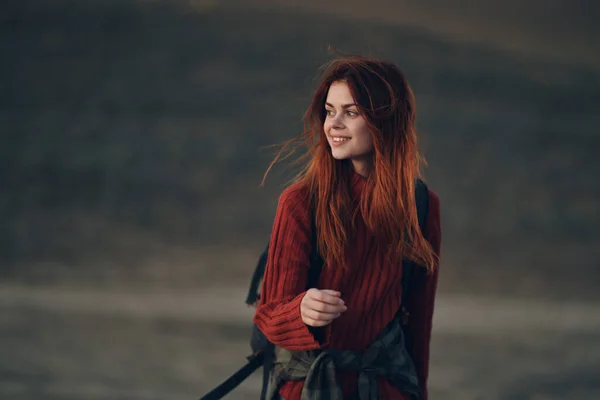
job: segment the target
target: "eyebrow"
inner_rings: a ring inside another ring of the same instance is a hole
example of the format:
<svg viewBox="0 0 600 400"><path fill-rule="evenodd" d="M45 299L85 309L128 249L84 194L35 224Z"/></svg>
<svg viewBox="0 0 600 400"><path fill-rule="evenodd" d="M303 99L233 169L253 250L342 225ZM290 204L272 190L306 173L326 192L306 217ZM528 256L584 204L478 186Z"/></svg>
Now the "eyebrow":
<svg viewBox="0 0 600 400"><path fill-rule="evenodd" d="M345 109L349 108L353 106L357 106L357 104L353 103L348 104L342 105L342 108ZM326 101L325 105L330 107L332 108L336 108L333 105L327 102Z"/></svg>

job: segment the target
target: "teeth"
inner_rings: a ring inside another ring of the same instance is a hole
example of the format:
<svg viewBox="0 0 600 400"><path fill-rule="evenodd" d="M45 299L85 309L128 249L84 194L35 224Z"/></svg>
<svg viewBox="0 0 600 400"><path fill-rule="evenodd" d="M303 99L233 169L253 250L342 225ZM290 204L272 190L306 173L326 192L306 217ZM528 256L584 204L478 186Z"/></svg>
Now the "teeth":
<svg viewBox="0 0 600 400"><path fill-rule="evenodd" d="M335 137L333 137L333 141L336 142L341 142L349 140L349 138Z"/></svg>

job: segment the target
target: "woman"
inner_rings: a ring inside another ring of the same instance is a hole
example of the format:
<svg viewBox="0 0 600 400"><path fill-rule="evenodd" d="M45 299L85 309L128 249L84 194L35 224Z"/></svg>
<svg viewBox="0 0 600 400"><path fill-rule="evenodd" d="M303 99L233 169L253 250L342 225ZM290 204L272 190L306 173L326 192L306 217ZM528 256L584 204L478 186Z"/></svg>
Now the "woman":
<svg viewBox="0 0 600 400"><path fill-rule="evenodd" d="M260 301L254 319L257 326L278 349L277 370L271 389L271 397L292 400L311 398L407 399L412 398L427 399L429 348L438 271L441 236L438 197L429 190L429 210L424 232L419 228L414 193L416 180L420 177L420 165L415 128L415 98L401 71L393 63L357 57L345 57L331 61L326 67L305 118L305 130L301 136L287 143L271 165L293 144L307 144L309 148L307 165L294 182L281 193L270 241L270 247ZM410 354L408 361L400 359L407 353L397 353L383 365L370 365L367 359L383 334L397 325L397 312L403 305L410 317L407 329L411 337L409 348L401 350ZM425 272L412 281L406 304L402 304L402 258L413 260ZM315 287L307 288L312 242L316 242L324 264ZM419 380L411 386L411 373ZM312 239L313 223L316 231L316 240ZM399 369L391 365L396 362L402 364Z"/></svg>

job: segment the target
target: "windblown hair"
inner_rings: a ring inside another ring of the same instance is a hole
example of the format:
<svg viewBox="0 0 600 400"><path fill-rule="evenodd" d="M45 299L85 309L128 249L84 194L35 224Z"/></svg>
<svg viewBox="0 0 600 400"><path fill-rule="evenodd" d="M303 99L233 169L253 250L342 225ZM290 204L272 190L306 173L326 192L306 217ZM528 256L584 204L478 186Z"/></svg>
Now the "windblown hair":
<svg viewBox="0 0 600 400"><path fill-rule="evenodd" d="M346 246L355 230L356 211L360 210L367 227L387 250L388 260L399 260L404 256L431 271L434 267L436 257L431 247L422 234L419 227L414 193L416 179L421 177L420 166L423 160L418 151L415 123L416 113L414 94L400 69L394 63L355 56L335 58L324 66L320 82L314 93L311 103L304 116L304 131L300 136L283 143L281 149L266 171L263 181L275 163L290 156L298 146L306 146L308 151L296 161L306 163L294 181L306 185L310 196L308 200L314 211L317 230L319 251L323 255L326 265L349 265L351 260L346 259ZM331 83L339 81L345 82L348 86L360 113L365 119L373 139L373 166L366 180L366 186L359 204L351 196L351 180L354 172L350 160L337 160L333 158L323 127L326 116L325 103Z"/></svg>

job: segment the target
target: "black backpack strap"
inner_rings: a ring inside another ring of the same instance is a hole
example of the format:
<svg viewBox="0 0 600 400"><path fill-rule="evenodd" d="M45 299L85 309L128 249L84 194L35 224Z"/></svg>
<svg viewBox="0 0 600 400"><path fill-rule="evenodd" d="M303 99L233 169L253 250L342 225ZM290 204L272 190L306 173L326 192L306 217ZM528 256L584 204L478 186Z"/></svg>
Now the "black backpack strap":
<svg viewBox="0 0 600 400"><path fill-rule="evenodd" d="M234 389L264 363L264 357L263 353L259 353L248 357L248 363L217 387L199 399L202 400L219 400L221 399Z"/></svg>
<svg viewBox="0 0 600 400"><path fill-rule="evenodd" d="M413 342L410 330L408 328L410 314L405 305L406 305L411 285L415 280L415 275L424 273L423 269L410 260L404 258L403 263L402 290L402 301L401 305L402 319L402 325L405 343L405 348L410 356L414 361L414 354L412 350L412 344ZM429 210L429 191L425 183L421 180L417 180L415 188L416 205L419 224L420 229L423 234L426 234L426 226Z"/></svg>
<svg viewBox="0 0 600 400"><path fill-rule="evenodd" d="M425 233L429 209L429 191L427 185L422 180L418 179L415 185L415 196L418 220L420 229L423 234ZM408 295L415 270L419 267L412 261L404 259L403 262L402 289L402 308L404 316L404 324L406 325L409 314L404 306L407 299L408 299Z"/></svg>
<svg viewBox="0 0 600 400"><path fill-rule="evenodd" d="M417 211L418 220L421 231L424 235L426 232L426 226L429 210L429 190L426 184L420 179L417 179L415 187L415 195Z"/></svg>
<svg viewBox="0 0 600 400"><path fill-rule="evenodd" d="M311 246L310 265L308 273L307 285L307 289L316 287L324 264L324 261L320 252L318 244L318 239L315 215L314 208L314 202L311 208Z"/></svg>
<svg viewBox="0 0 600 400"><path fill-rule="evenodd" d="M264 275L265 270L268 256L269 245L267 244L260 257L254 271L251 281L249 289L246 300L246 304L251 305L255 305L259 298L259 286Z"/></svg>

